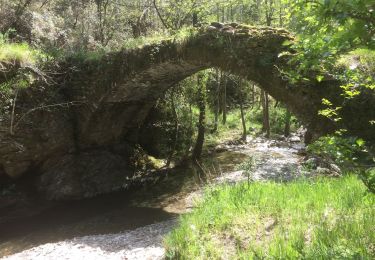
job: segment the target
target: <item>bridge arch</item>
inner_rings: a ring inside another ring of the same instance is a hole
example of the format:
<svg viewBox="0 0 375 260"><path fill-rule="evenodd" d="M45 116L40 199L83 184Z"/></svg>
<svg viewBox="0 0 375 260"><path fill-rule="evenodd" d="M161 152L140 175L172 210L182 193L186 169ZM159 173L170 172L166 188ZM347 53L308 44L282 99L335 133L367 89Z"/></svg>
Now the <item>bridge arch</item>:
<svg viewBox="0 0 375 260"><path fill-rule="evenodd" d="M291 50L287 43L293 42L293 36L285 30L266 27L260 27L244 26L235 24L225 25L216 24L216 27L212 26L199 30L189 37L180 41L167 40L158 44L152 44L130 51L126 50L109 55L100 61L100 65L94 63L92 71L85 69L83 74L98 75L98 81L90 80L94 85L89 87L95 89L94 93L88 97L91 116L87 116L87 111L79 109L78 113L86 114L80 117L80 139L84 145L102 145L104 141L109 143L141 123L149 110L160 96L170 87L187 77L201 70L214 67L230 72L257 83L274 98L284 103L293 113L318 134L329 131L334 128L331 123L318 115L318 111L321 107L321 100L327 89L327 84L317 84L313 87L309 84L292 87L281 75L279 68L286 66L286 60L279 54ZM81 76L76 76L76 82L70 82L71 86L88 86L80 82ZM109 126L116 130L112 135L102 136ZM324 122L324 127L313 122ZM85 96L90 91L84 90ZM83 98L76 95L75 99Z"/></svg>
<svg viewBox="0 0 375 260"><path fill-rule="evenodd" d="M101 58L83 61L73 58L60 66L72 69L54 80L58 83L53 87L49 86L40 92L32 88L21 93L22 106L17 108L17 113L28 115L19 125L14 135L0 131L0 173L15 177L31 171L40 173L38 188L50 198L59 199L89 197L99 193L104 193L118 188L125 175L131 175L128 144L132 142L133 136L157 100L166 90L187 77L201 70L216 67L255 82L277 100L283 102L316 136L331 132L339 127L347 128L350 134L357 135L375 143L375 125L370 125L370 121L375 119L375 94L365 92L351 100L343 102L339 81L327 78L318 83L312 75L312 80L291 85L281 74L280 69L287 67L288 57L279 55L284 52L293 52L289 45L295 38L286 30L267 27L256 27L234 24L223 25L215 23L208 27L197 29L191 35L182 40L168 40L134 49L110 53ZM335 104L341 104L343 118L339 125L319 115L318 111L323 108L321 98L327 98ZM47 102L61 104L79 104L59 109L43 110L31 110L35 107ZM0 124L9 124L3 119Z"/></svg>

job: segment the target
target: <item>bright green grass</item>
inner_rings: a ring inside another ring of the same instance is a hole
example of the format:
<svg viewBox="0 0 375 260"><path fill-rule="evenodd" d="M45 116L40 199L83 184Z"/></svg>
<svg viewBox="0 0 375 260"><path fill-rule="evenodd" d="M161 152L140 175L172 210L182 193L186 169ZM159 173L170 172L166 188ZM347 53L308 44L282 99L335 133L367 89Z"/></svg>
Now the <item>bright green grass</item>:
<svg viewBox="0 0 375 260"><path fill-rule="evenodd" d="M0 41L0 62L18 62L24 64L35 64L41 56L40 52L32 49L28 44L24 43L8 43Z"/></svg>
<svg viewBox="0 0 375 260"><path fill-rule="evenodd" d="M375 259L375 196L366 192L364 185L354 176L347 176L339 179L321 179L314 181L304 180L288 183L266 183L238 184L234 186L226 185L208 189L203 199L191 213L182 216L179 226L166 237L165 242L168 258L179 259Z"/></svg>

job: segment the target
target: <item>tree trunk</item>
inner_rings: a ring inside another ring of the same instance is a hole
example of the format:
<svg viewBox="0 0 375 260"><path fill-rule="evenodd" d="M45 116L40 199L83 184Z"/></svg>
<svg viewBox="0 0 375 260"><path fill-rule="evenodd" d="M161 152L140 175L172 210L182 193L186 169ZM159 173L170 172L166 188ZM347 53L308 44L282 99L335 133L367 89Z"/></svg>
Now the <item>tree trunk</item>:
<svg viewBox="0 0 375 260"><path fill-rule="evenodd" d="M290 135L290 128L291 114L289 110L288 109L286 110L285 121L284 136L287 137Z"/></svg>
<svg viewBox="0 0 375 260"><path fill-rule="evenodd" d="M269 138L270 136L270 132L269 113L269 102L268 93L263 90L261 90L261 100L263 111L263 122L262 131L265 132L266 132L266 137Z"/></svg>
<svg viewBox="0 0 375 260"><path fill-rule="evenodd" d="M201 157L202 151L205 135L205 121L206 97L205 99L206 94L205 87L205 83L203 83L199 75L197 80L198 86L198 90L199 100L198 102L199 112L198 133L196 143L192 154L192 158L195 162L195 160L199 160Z"/></svg>
<svg viewBox="0 0 375 260"><path fill-rule="evenodd" d="M171 106L174 118L174 138L170 153L167 160L166 165L166 167L169 167L175 153L178 139L179 129L179 122L175 104L174 99L174 87L171 92Z"/></svg>
<svg viewBox="0 0 375 260"><path fill-rule="evenodd" d="M214 119L214 128L212 132L216 132L218 128L218 121L220 109L220 81L221 79L219 73L219 71L220 70L216 69L216 83L217 81L216 90L215 110Z"/></svg>
<svg viewBox="0 0 375 260"><path fill-rule="evenodd" d="M192 23L193 27L196 27L198 24L198 15L195 11L192 15Z"/></svg>
<svg viewBox="0 0 375 260"><path fill-rule="evenodd" d="M252 87L252 108L255 104L256 100L256 92L255 85L253 82Z"/></svg>
<svg viewBox="0 0 375 260"><path fill-rule="evenodd" d="M246 125L244 113L243 106L243 99L241 98L240 102L240 106L241 118L243 129L242 139L245 143L247 134Z"/></svg>
<svg viewBox="0 0 375 260"><path fill-rule="evenodd" d="M189 106L190 122L190 132L193 133L194 129L193 114L192 105L190 101ZM192 145L192 138L190 138L190 148L188 149L191 149Z"/></svg>
<svg viewBox="0 0 375 260"><path fill-rule="evenodd" d="M153 5L155 9L156 13L162 24L165 28L166 29L170 29L171 27L171 26L167 24L160 12L156 2L156 0L153 0Z"/></svg>
<svg viewBox="0 0 375 260"><path fill-rule="evenodd" d="M227 96L226 90L227 92L227 81L226 76L224 82L223 86L223 90L222 103L222 111L223 113L222 122L224 126L226 124L227 116L227 104L226 100Z"/></svg>

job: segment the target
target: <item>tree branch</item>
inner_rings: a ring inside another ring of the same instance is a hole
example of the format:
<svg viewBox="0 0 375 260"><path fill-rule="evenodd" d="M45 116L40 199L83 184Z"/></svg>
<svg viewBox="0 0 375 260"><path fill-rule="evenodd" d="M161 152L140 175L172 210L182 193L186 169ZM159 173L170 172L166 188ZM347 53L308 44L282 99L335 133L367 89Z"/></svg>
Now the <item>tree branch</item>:
<svg viewBox="0 0 375 260"><path fill-rule="evenodd" d="M153 5L155 9L157 14L163 25L166 29L170 29L171 27L167 25L167 24L161 15L156 3L156 0L153 0Z"/></svg>

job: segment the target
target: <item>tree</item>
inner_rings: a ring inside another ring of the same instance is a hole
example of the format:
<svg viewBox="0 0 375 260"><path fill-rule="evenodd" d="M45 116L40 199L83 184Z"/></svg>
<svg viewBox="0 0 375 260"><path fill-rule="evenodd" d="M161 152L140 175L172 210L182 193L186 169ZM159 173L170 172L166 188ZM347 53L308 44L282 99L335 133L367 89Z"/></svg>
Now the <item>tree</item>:
<svg viewBox="0 0 375 260"><path fill-rule="evenodd" d="M201 158L202 150L204 142L205 135L206 113L206 80L200 72L197 76L198 93L198 105L197 103L199 110L198 133L197 138L195 145L194 150L193 148L192 158L194 161L198 160Z"/></svg>
<svg viewBox="0 0 375 260"><path fill-rule="evenodd" d="M243 141L246 141L247 135L247 131L245 118L244 111L244 98L245 94L243 93L244 91L244 83L242 79L240 79L239 86L241 95L240 96L240 102L239 100L240 106L240 110L242 126L243 129L242 138Z"/></svg>
<svg viewBox="0 0 375 260"><path fill-rule="evenodd" d="M214 125L213 132L216 132L218 128L218 120L220 109L220 97L221 81L221 77L219 71L219 69L215 69L216 83L215 95L215 99L214 116Z"/></svg>
<svg viewBox="0 0 375 260"><path fill-rule="evenodd" d="M287 109L286 108L285 120L284 135L286 137L288 137L290 134L290 130L291 118L291 114L289 110Z"/></svg>
<svg viewBox="0 0 375 260"><path fill-rule="evenodd" d="M223 85L222 90L222 98L221 102L222 108L221 106L222 112L222 121L223 125L225 125L227 120L227 92L228 74L227 76L224 72L223 74L222 72L221 77L224 77Z"/></svg>
<svg viewBox="0 0 375 260"><path fill-rule="evenodd" d="M171 109L173 113L174 119L174 138L173 143L171 148L170 153L167 159L166 166L167 167L169 167L175 153L177 145L179 132L179 120L175 104L174 95L175 97L175 88L172 88L172 90L170 96Z"/></svg>
<svg viewBox="0 0 375 260"><path fill-rule="evenodd" d="M261 100L263 115L262 128L262 132L264 132L266 133L266 137L269 138L270 136L270 130L269 111L269 98L267 92L266 92L263 90L261 90Z"/></svg>

